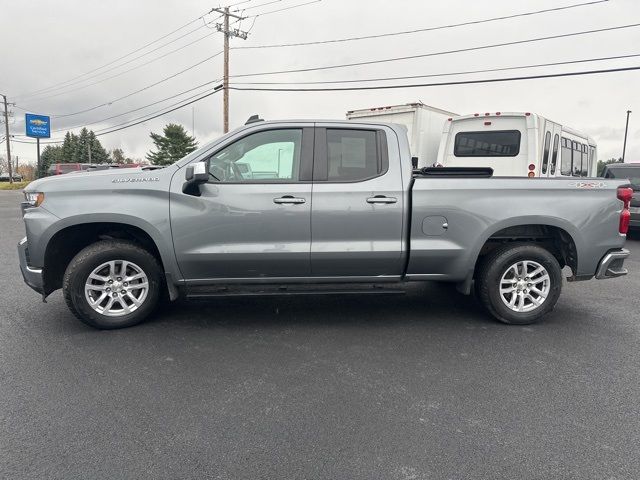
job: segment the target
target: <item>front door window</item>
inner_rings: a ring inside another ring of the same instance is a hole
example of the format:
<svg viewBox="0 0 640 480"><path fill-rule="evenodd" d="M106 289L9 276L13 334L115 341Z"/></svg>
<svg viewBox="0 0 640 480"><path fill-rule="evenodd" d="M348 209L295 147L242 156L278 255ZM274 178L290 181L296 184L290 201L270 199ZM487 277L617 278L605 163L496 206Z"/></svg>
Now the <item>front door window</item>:
<svg viewBox="0 0 640 480"><path fill-rule="evenodd" d="M299 172L302 140L302 129L281 129L261 131L247 136L226 147L210 159L210 173L212 177L212 181L230 183L260 182L258 183L273 182L288 183L297 181Z"/></svg>

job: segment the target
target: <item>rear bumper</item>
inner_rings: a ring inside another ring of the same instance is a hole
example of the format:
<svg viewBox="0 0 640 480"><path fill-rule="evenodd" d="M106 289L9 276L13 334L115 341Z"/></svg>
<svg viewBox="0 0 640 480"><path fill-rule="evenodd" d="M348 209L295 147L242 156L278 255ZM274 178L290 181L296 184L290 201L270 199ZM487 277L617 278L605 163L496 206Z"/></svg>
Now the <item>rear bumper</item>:
<svg viewBox="0 0 640 480"><path fill-rule="evenodd" d="M629 272L624 267L624 261L630 254L630 250L622 248L609 251L600 261L596 273L596 279L603 279L614 278L625 275Z"/></svg>
<svg viewBox="0 0 640 480"><path fill-rule="evenodd" d="M21 271L25 283L38 293L44 294L43 281L43 270L39 268L33 268L28 265L28 260L27 239L25 236L18 244L18 252Z"/></svg>

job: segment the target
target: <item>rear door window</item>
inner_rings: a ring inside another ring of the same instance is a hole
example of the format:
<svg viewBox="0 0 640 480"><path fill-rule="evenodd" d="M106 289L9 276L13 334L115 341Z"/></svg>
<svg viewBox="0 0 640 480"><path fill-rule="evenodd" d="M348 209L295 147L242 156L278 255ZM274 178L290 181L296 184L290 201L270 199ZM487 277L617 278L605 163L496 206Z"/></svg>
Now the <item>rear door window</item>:
<svg viewBox="0 0 640 480"><path fill-rule="evenodd" d="M388 167L388 157L386 151L386 137L383 131L374 130L339 128L332 129L317 128L316 133L316 160L314 164L314 181L341 182L358 182L377 177L385 173Z"/></svg>
<svg viewBox="0 0 640 480"><path fill-rule="evenodd" d="M518 130L506 130L502 131L462 132L456 133L454 147L454 155L457 157L513 157L519 154L520 148L521 132Z"/></svg>

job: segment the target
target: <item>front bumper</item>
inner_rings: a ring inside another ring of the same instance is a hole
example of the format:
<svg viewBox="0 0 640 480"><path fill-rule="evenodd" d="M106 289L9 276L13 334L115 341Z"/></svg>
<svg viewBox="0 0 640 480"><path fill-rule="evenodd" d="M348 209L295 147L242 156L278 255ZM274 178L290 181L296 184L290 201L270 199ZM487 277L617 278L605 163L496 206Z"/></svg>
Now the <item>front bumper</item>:
<svg viewBox="0 0 640 480"><path fill-rule="evenodd" d="M18 251L21 270L25 283L38 293L44 294L43 269L30 267L28 263L28 252L27 237L24 237L18 244Z"/></svg>
<svg viewBox="0 0 640 480"><path fill-rule="evenodd" d="M624 261L630 254L630 250L623 248L609 251L600 261L596 272L596 279L603 279L614 278L625 275L629 272L624 266Z"/></svg>

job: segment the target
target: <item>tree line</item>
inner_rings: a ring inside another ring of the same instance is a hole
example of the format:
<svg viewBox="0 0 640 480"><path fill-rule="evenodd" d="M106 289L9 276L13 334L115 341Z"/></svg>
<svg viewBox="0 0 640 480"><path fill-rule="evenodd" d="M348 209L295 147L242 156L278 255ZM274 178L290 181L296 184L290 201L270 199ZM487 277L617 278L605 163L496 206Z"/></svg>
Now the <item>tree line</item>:
<svg viewBox="0 0 640 480"><path fill-rule="evenodd" d="M93 131L83 128L78 135L67 131L62 145L47 145L42 152L38 176L44 176L51 165L58 163L91 163L96 164L111 163L120 164L143 163L142 160L136 160L125 155L122 149L117 148L108 152L103 146ZM155 165L169 165L182 158L196 149L198 145L196 139L188 134L182 125L172 123L165 126L161 135L150 131L150 135L156 150L150 150L146 155L146 160Z"/></svg>

